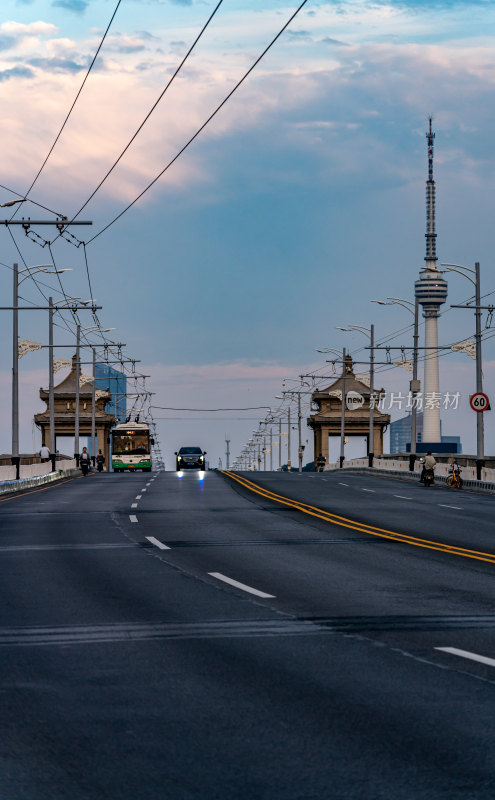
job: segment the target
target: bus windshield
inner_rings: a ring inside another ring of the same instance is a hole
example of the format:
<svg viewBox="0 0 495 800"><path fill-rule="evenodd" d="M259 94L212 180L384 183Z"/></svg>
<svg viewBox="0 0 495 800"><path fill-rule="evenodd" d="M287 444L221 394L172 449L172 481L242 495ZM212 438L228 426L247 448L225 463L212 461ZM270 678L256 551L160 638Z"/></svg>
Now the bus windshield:
<svg viewBox="0 0 495 800"><path fill-rule="evenodd" d="M130 435L125 433L114 433L112 451L114 455L130 455L145 454L149 453L149 435L147 431Z"/></svg>

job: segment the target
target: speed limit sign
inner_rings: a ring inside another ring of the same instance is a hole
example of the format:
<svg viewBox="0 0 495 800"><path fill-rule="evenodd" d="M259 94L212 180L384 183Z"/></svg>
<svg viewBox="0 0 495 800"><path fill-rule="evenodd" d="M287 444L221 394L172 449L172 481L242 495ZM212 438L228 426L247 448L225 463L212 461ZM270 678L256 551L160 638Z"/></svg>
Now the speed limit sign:
<svg viewBox="0 0 495 800"><path fill-rule="evenodd" d="M485 393L479 392L470 397L470 405L473 410L480 412L490 409L489 398Z"/></svg>

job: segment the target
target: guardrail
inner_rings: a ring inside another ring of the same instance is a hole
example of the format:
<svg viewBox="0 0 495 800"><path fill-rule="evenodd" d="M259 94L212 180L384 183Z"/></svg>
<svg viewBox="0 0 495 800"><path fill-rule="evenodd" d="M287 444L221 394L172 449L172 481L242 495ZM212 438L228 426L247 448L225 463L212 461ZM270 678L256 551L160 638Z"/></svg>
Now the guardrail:
<svg viewBox="0 0 495 800"><path fill-rule="evenodd" d="M389 475L417 481L423 465L418 459L415 463L414 471L409 471L409 462L399 459L381 459L377 457L373 462L373 467L368 467L368 458L360 458L343 461L343 468L373 474ZM483 468L480 482L476 478L476 468L463 466L460 471L464 487L492 493L495 493L495 469ZM449 465L445 463L437 463L435 467L435 481L445 484L449 471ZM331 463L326 466L326 470L333 471L341 469L339 463Z"/></svg>
<svg viewBox="0 0 495 800"><path fill-rule="evenodd" d="M0 494L5 494L20 491L24 489L58 480L62 478L79 472L75 459L65 459L67 460L57 461L57 471L51 471L51 462L32 464L20 465L20 478L16 481L16 466L0 466Z"/></svg>

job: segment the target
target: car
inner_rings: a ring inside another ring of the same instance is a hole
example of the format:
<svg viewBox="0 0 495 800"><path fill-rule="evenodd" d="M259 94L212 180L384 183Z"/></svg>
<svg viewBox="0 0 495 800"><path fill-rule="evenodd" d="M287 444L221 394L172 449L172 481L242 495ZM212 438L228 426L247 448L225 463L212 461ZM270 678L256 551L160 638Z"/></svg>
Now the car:
<svg viewBox="0 0 495 800"><path fill-rule="evenodd" d="M205 459L206 451L202 451L201 447L186 446L180 448L179 452L175 452L176 458L176 467L177 471L188 469L196 469L205 470Z"/></svg>

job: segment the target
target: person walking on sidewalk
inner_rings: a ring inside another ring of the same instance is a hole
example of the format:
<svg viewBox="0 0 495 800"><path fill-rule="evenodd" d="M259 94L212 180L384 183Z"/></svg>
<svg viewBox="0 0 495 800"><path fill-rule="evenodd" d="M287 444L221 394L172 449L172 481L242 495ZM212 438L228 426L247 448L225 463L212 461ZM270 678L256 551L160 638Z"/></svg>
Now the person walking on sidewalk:
<svg viewBox="0 0 495 800"><path fill-rule="evenodd" d="M86 447L83 447L83 450L80 456L80 465L83 476L87 476L90 464L90 457Z"/></svg>
<svg viewBox="0 0 495 800"><path fill-rule="evenodd" d="M41 462L44 463L48 462L50 458L50 452L49 448L45 445L44 444L41 448L40 453Z"/></svg>

